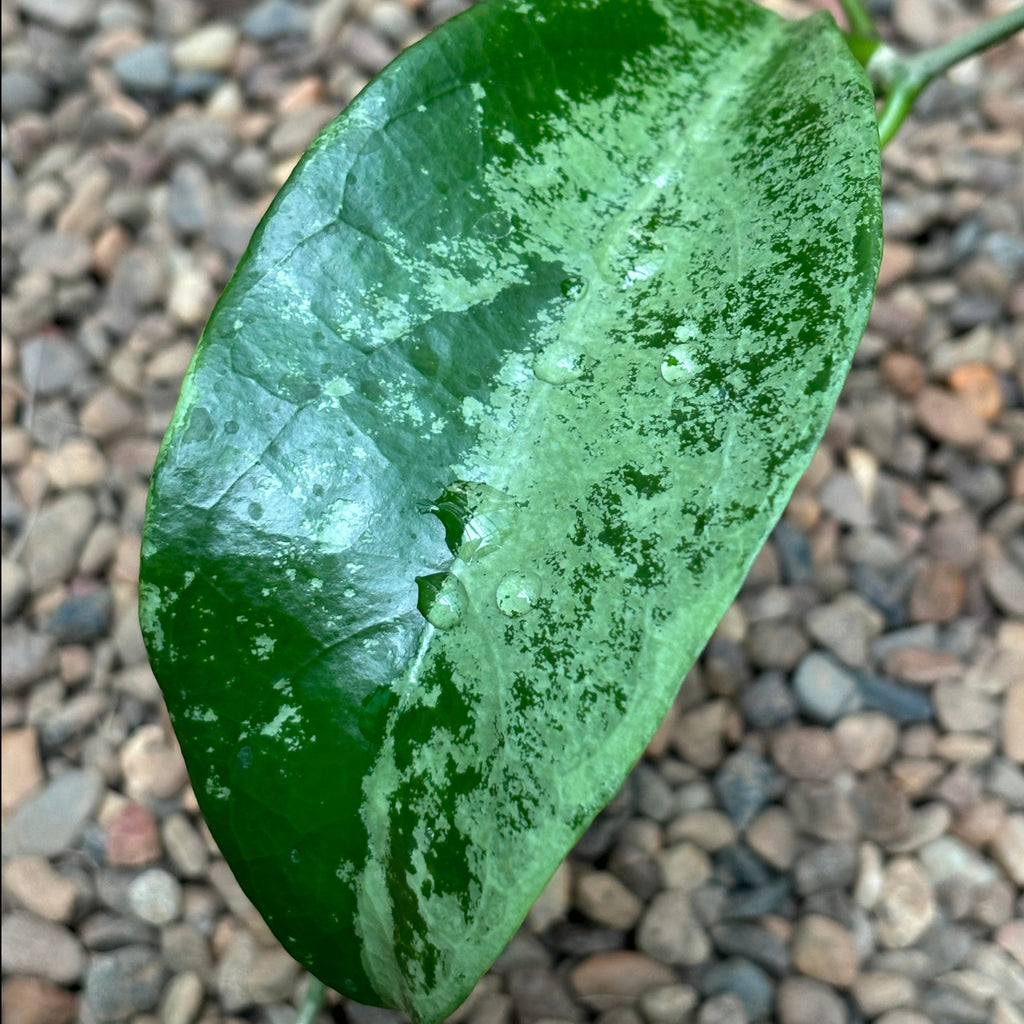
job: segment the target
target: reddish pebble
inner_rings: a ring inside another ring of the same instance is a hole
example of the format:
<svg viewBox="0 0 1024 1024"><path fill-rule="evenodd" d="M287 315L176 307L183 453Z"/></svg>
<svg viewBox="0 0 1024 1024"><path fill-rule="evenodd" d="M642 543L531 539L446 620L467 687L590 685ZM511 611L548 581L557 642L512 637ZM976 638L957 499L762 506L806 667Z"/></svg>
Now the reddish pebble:
<svg viewBox="0 0 1024 1024"><path fill-rule="evenodd" d="M108 828L106 840L106 858L109 865L121 867L138 867L158 861L161 856L161 847L158 829L154 815L145 805L138 803L129 803L121 810Z"/></svg>

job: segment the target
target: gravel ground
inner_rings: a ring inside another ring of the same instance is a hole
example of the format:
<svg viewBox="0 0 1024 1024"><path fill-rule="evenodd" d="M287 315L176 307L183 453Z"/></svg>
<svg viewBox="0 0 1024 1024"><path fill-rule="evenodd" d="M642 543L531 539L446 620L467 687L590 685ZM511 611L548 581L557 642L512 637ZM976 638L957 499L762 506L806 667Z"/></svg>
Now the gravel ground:
<svg viewBox="0 0 1024 1024"><path fill-rule="evenodd" d="M772 1020L787 1024L1021 1024L1024 1020L1024 614L1024 46L1019 38L932 88L885 157L887 248L872 323L826 437L792 502L643 761L557 873L518 935L454 1020L475 1024L728 1024ZM3 0L2 618L3 1014L6 1024L290 1022L305 981L238 889L203 825L142 647L135 614L139 537L149 472L197 334L256 222L310 138L400 48L463 6L460 0L209 0ZM905 0L890 12L893 36L929 46L1007 3ZM405 1018L330 998L322 1021L391 1024Z"/></svg>

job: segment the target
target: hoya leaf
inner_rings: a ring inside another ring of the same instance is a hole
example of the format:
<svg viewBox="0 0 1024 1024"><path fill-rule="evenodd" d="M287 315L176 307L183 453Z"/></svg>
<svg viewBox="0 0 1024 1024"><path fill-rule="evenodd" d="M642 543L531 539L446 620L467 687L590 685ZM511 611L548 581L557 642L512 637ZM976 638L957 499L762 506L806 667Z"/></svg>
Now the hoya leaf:
<svg viewBox="0 0 1024 1024"><path fill-rule="evenodd" d="M437 1022L457 1006L501 949L556 866L634 764L780 512L822 433L868 315L880 252L879 156L872 91L830 17L792 23L736 0L491 0L452 21L399 58L320 135L270 209L206 328L156 466L144 539L140 612L149 649L208 824L242 885L288 950L326 983L360 1000L404 1007L420 1022Z"/></svg>

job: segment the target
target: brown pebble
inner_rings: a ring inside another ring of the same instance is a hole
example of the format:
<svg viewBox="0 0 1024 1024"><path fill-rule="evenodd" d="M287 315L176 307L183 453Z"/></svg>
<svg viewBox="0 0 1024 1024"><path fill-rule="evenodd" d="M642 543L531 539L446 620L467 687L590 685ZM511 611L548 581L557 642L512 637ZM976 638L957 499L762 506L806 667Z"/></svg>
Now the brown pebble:
<svg viewBox="0 0 1024 1024"><path fill-rule="evenodd" d="M934 921L937 911L934 893L928 876L921 865L912 857L897 857L886 868L881 895L875 907L875 933L882 945L888 948L905 948L914 944Z"/></svg>
<svg viewBox="0 0 1024 1024"><path fill-rule="evenodd" d="M32 727L4 730L0 742L0 804L4 820L24 800L39 789L43 781L42 765L40 760L36 730Z"/></svg>
<svg viewBox="0 0 1024 1024"><path fill-rule="evenodd" d="M923 429L934 439L958 447L973 447L981 443L986 433L986 423L965 399L938 387L926 387L917 398L915 405L916 418Z"/></svg>
<svg viewBox="0 0 1024 1024"><path fill-rule="evenodd" d="M944 679L955 677L963 673L963 665L955 655L948 652L921 648L899 648L890 652L883 660L883 668L886 674L904 682L921 685L929 685Z"/></svg>
<svg viewBox="0 0 1024 1024"><path fill-rule="evenodd" d="M984 422L991 422L997 417L1002 407L1002 392L998 378L988 365L981 363L966 363L955 368L950 375L949 382L952 389Z"/></svg>
<svg viewBox="0 0 1024 1024"><path fill-rule="evenodd" d="M609 1006L631 1001L652 988L675 983L677 979L672 969L641 953L631 951L619 950L591 955L577 966L570 974L570 981L574 990L583 998L613 997L602 1005Z"/></svg>
<svg viewBox="0 0 1024 1024"><path fill-rule="evenodd" d="M925 371L918 359L910 353L898 351L889 351L881 359L879 369L880 377L884 384L901 396L913 399L925 385Z"/></svg>
<svg viewBox="0 0 1024 1024"><path fill-rule="evenodd" d="M830 731L822 727L808 726L787 728L778 734L773 741L771 750L773 758L780 769L791 778L813 781L824 781L834 776L842 766L842 759L838 743Z"/></svg>
<svg viewBox="0 0 1024 1024"><path fill-rule="evenodd" d="M106 837L106 859L110 865L120 867L137 867L153 863L161 858L161 846L157 824L153 813L142 803L130 802L120 809L109 826Z"/></svg>
<svg viewBox="0 0 1024 1024"><path fill-rule="evenodd" d="M858 959L852 935L837 922L821 915L808 915L797 923L792 940L792 953L794 965L805 975L841 988L849 987L856 979L858 972Z"/></svg>
<svg viewBox="0 0 1024 1024"><path fill-rule="evenodd" d="M4 1024L70 1024L76 1017L77 1000L74 994L41 978L16 976L4 979L2 990L2 1013Z"/></svg>
<svg viewBox="0 0 1024 1024"><path fill-rule="evenodd" d="M910 596L909 608L911 620L915 622L950 622L960 614L966 593L966 582L960 570L950 564L938 562L928 564L917 574Z"/></svg>

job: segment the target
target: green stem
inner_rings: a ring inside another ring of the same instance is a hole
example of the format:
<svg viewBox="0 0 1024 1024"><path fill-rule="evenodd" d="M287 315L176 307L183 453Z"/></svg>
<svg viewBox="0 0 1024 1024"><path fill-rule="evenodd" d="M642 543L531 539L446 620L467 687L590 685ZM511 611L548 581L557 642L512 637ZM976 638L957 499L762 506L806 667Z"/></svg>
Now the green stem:
<svg viewBox="0 0 1024 1024"><path fill-rule="evenodd" d="M879 131L880 143L883 147L891 140L910 111L918 95L933 80L956 64L1008 38L1015 33L1024 29L1024 5L980 25L962 36L943 45L910 57L896 58L888 48L880 47L876 56L879 61L886 61L888 66L883 77L886 96L879 118Z"/></svg>
<svg viewBox="0 0 1024 1024"><path fill-rule="evenodd" d="M854 36L869 39L876 38L878 34L872 16L861 0L838 0L845 14L851 30Z"/></svg>
<svg viewBox="0 0 1024 1024"><path fill-rule="evenodd" d="M325 984L311 975L302 1002L295 1019L295 1024L313 1024L320 1010L326 990Z"/></svg>

